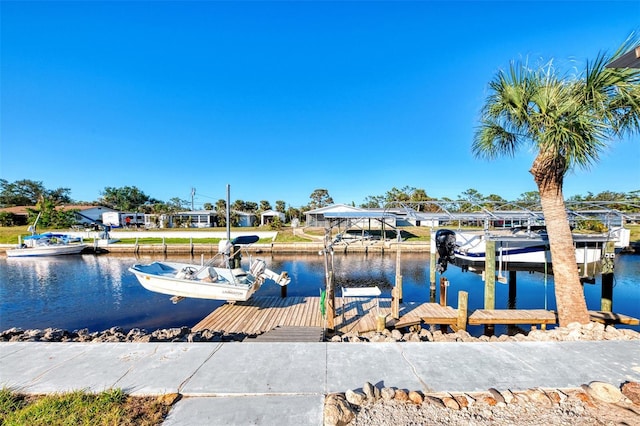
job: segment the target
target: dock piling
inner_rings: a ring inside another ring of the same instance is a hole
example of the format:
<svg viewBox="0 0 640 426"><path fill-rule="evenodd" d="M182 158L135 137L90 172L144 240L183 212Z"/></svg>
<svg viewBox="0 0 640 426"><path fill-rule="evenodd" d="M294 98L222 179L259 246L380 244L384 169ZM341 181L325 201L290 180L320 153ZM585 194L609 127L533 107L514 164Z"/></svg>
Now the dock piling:
<svg viewBox="0 0 640 426"><path fill-rule="evenodd" d="M495 309L495 283L496 277L495 272L495 240L486 240L485 259L485 280L484 303L484 309Z"/></svg>
<svg viewBox="0 0 640 426"><path fill-rule="evenodd" d="M447 306L447 290L449 285L449 281L445 277L441 277L440 280L440 305L443 306Z"/></svg>
<svg viewBox="0 0 640 426"><path fill-rule="evenodd" d="M458 306L457 311L458 315L456 324L457 330L466 330L467 321L468 315L468 292L464 291L458 291Z"/></svg>

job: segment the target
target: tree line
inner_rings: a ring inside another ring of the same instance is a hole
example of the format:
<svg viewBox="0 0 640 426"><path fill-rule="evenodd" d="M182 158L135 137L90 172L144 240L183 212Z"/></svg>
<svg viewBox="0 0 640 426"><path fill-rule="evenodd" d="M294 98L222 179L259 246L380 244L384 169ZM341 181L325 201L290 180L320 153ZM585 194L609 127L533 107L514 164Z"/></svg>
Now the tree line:
<svg viewBox="0 0 640 426"><path fill-rule="evenodd" d="M105 187L96 201L77 201L70 198L71 188L47 189L42 182L25 179L12 182L0 178L0 208L19 206L30 206L33 219L37 213L41 213L40 223L44 226L70 226L75 221L73 211L55 208L66 205L99 205L121 211L160 215L190 210L190 203L186 200L175 197L167 201L159 200L148 195L135 186L115 187ZM524 192L515 200L507 200L496 194L484 195L472 188L463 192L455 199L429 197L424 189L407 186L400 188L394 187L381 195L367 196L358 207L365 208L386 208L408 204L420 211L435 211L442 208L434 203L452 202L446 208L451 211L465 211L481 208L492 210L506 209L510 206L524 208L534 208L540 204L540 198L537 191ZM237 212L258 214L265 211L272 210L285 214L285 222L289 224L293 218L302 218L307 211L335 204L327 189L315 189L309 196L309 203L299 208L290 206L283 200L276 200L274 206L267 200L254 201L236 200L231 203L231 225L238 222ZM576 195L566 200L568 204L576 202L608 202L610 208L625 211L640 211L640 190L626 192L605 191L597 194L589 192L584 195ZM204 210L216 211L219 226L226 226L226 200L220 199L213 203L203 203ZM7 226L12 224L11 214L0 211L0 226Z"/></svg>

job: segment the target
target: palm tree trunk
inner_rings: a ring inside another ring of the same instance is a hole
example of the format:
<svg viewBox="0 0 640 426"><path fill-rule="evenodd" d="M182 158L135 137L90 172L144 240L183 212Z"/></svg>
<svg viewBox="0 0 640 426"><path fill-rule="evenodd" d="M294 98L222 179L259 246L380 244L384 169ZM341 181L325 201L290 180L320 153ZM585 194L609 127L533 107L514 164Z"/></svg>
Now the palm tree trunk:
<svg viewBox="0 0 640 426"><path fill-rule="evenodd" d="M579 276L572 235L562 191L562 177L564 173L550 174L548 168L544 174L539 168L536 172L539 156L531 170L539 189L540 198L549 240L554 278L554 284L559 324L562 328L573 322L585 324L590 321L583 289Z"/></svg>

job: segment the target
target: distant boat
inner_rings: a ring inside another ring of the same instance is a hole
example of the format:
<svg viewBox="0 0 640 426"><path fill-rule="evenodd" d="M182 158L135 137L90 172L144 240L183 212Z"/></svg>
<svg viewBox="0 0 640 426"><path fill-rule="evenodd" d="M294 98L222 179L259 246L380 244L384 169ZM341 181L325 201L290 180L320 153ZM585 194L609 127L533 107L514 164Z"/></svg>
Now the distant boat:
<svg viewBox="0 0 640 426"><path fill-rule="evenodd" d="M183 298L195 298L234 301L246 301L256 292L267 279L271 279L281 286L287 286L291 280L287 272L277 273L267 269L264 260L256 259L252 261L249 270L241 269L238 255L241 245L251 244L259 240L257 236L240 236L231 241L225 240L220 241L218 254L203 265L189 263L156 261L149 264L136 264L128 269L147 290L173 296L171 300L175 303Z"/></svg>
<svg viewBox="0 0 640 426"><path fill-rule="evenodd" d="M534 228L514 228L511 232L495 233L491 234L484 232L455 232L455 244L454 255L456 259L456 264L469 265L484 264L486 256L486 240L495 240L496 260L508 264L518 264L539 265L551 262L551 258L547 233L545 227L536 227ZM602 259L605 244L609 241L613 241L616 253L629 245L629 230L619 227L606 234L582 234L574 233L573 237L577 264L587 264L597 262Z"/></svg>
<svg viewBox="0 0 640 426"><path fill-rule="evenodd" d="M35 234L30 236L24 237L18 247L6 251L7 257L30 257L53 256L76 254L81 253L88 245L83 243L81 239L70 237L64 234L45 233L43 234Z"/></svg>
<svg viewBox="0 0 640 426"><path fill-rule="evenodd" d="M83 243L81 238L73 237L63 234L45 233L40 235L36 231L37 225L42 213L38 213L35 222L28 229L32 235L20 239L17 247L6 251L7 257L33 257L54 256L76 254L81 253L88 245Z"/></svg>

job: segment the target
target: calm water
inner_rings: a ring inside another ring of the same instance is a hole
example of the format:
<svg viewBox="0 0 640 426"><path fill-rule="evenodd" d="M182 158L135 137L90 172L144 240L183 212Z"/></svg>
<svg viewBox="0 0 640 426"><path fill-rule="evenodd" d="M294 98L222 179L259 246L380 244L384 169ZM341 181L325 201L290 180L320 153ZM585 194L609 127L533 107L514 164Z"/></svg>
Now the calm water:
<svg viewBox="0 0 640 426"><path fill-rule="evenodd" d="M224 302L207 300L187 299L175 305L170 302L168 296L150 292L144 289L127 269L134 263L152 261L153 257L140 258L110 255L84 255L34 259L0 258L0 329L19 327L25 329L55 327L68 330L87 328L91 331L101 331L117 325L127 330L135 327L149 330L183 326L191 327ZM337 286L378 285L383 289L383 296L389 297L396 275L396 254L359 254L335 255L334 261ZM266 261L269 268L277 272L287 270L293 279L287 291L289 296L317 296L324 285L324 258L315 254L303 255L264 254L259 257ZM613 311L640 318L640 255L621 255L617 258L613 304ZM518 272L516 307L524 309L540 308L555 309L553 277L548 277L546 284L543 273ZM429 302L429 260L427 254L403 254L401 266L404 301ZM482 277L471 272L462 272L458 267L450 266L445 275L450 281L448 305L457 306L457 291L462 290L469 292L469 311L483 307L484 298ZM600 310L600 277L595 284L584 284L588 308L592 310ZM496 283L496 308L506 308L508 304L508 285ZM280 287L268 282L255 295L280 296ZM472 334L479 335L483 330L479 327L468 329ZM171 260L190 260L189 258L174 256ZM640 332L640 326L630 327Z"/></svg>

